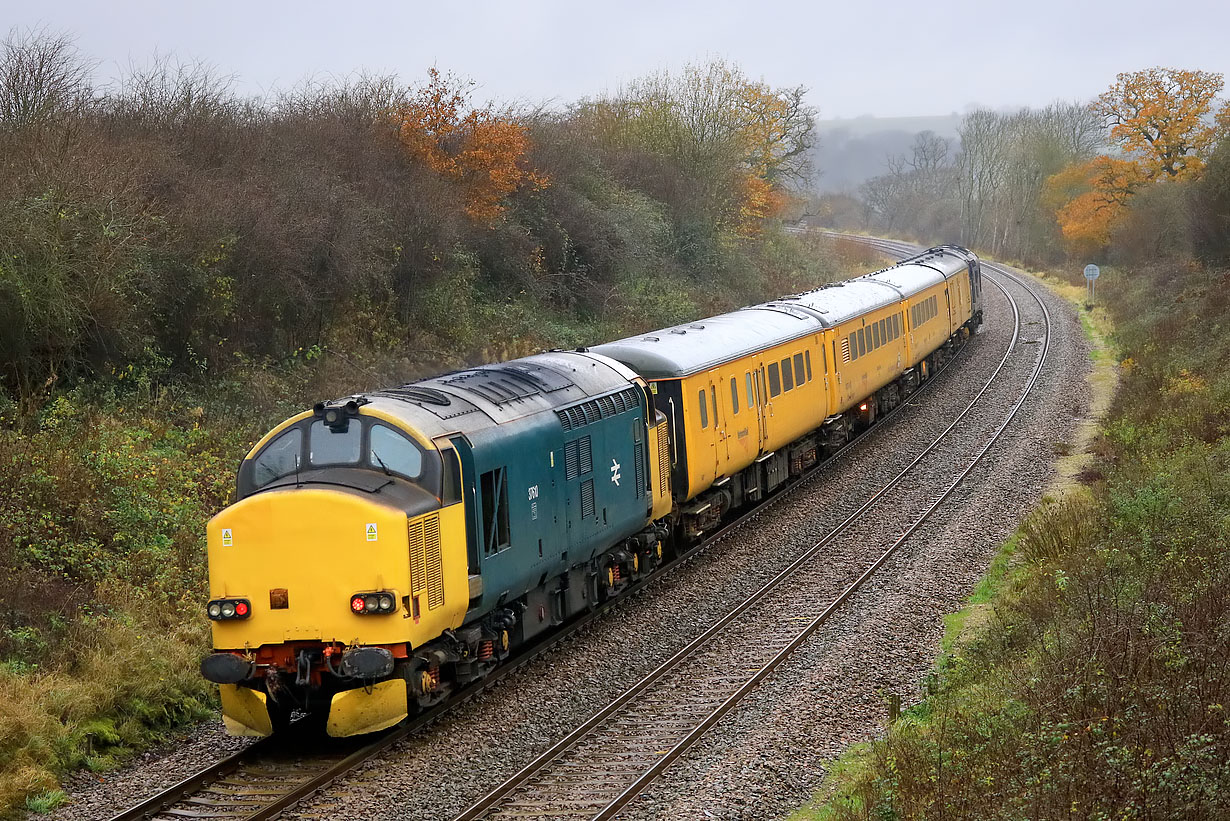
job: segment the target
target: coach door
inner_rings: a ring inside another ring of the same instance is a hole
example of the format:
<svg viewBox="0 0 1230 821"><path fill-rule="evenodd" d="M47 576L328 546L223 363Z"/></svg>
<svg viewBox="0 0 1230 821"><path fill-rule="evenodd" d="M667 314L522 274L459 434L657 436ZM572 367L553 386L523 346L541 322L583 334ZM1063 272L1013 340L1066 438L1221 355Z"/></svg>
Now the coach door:
<svg viewBox="0 0 1230 821"><path fill-rule="evenodd" d="M751 380L758 432L758 451L762 451L766 448L767 438L767 414L764 409L763 394L763 367L757 366L751 372Z"/></svg>
<svg viewBox="0 0 1230 821"><path fill-rule="evenodd" d="M707 373L707 394L709 401L709 409L714 425L714 457L715 477L723 475L730 455L728 442L731 429L730 408L724 400L720 372L715 369Z"/></svg>

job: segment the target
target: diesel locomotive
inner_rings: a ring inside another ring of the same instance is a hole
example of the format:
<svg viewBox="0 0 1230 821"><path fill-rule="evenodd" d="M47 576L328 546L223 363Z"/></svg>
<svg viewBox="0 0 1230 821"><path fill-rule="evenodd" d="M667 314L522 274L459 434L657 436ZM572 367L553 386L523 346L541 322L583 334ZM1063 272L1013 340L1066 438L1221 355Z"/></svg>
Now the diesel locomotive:
<svg viewBox="0 0 1230 821"><path fill-rule="evenodd" d="M202 674L220 686L224 723L233 735L269 735L287 724L293 711L307 711L333 737L383 730L490 673L520 645L618 594L739 509L782 488L912 393L982 320L982 273L974 253L944 245L872 274L700 321L574 351L553 351L318 404L278 425L255 445L238 468L236 502L213 518L207 529L213 652L202 661Z"/></svg>

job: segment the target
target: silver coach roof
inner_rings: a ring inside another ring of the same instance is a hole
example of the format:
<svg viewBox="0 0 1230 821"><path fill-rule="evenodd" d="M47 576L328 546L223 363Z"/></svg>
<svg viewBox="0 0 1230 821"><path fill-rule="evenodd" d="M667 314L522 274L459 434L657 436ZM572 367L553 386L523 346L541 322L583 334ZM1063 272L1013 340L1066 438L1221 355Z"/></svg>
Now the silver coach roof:
<svg viewBox="0 0 1230 821"><path fill-rule="evenodd" d="M953 251L938 247L892 267L839 283L699 321L594 346L590 350L626 364L648 379L688 376L751 353L812 334L880 308L887 307L940 282L968 265L967 260Z"/></svg>

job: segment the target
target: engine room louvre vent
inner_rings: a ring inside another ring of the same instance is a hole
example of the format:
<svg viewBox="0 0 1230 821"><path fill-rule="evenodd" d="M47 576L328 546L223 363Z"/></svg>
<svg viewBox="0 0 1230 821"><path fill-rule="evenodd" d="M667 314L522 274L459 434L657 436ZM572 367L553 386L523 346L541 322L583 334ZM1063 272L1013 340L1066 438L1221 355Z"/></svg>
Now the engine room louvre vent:
<svg viewBox="0 0 1230 821"><path fill-rule="evenodd" d="M588 435L569 442L565 446L565 466L566 480L572 480L592 471L592 450L591 439Z"/></svg>
<svg viewBox="0 0 1230 821"><path fill-rule="evenodd" d="M581 518L584 520L594 519L595 511L594 482L590 479L582 483L581 488Z"/></svg>
<svg viewBox="0 0 1230 821"><path fill-rule="evenodd" d="M578 448L578 469L580 474L587 474L593 471L591 438L588 435L577 440Z"/></svg>
<svg viewBox="0 0 1230 821"><path fill-rule="evenodd" d="M435 514L425 520L424 533L426 545L426 567L428 598L428 609L432 610L444 605L444 590L442 564L442 555L439 524L439 515Z"/></svg>
<svg viewBox="0 0 1230 821"><path fill-rule="evenodd" d="M556 411L564 430L569 431L636 408L640 406L637 388L630 388L618 393L592 399L574 406Z"/></svg>
<svg viewBox="0 0 1230 821"><path fill-rule="evenodd" d="M577 455L578 455L578 446L575 440L566 444L565 449L565 462L566 480L570 480L574 479L579 475Z"/></svg>

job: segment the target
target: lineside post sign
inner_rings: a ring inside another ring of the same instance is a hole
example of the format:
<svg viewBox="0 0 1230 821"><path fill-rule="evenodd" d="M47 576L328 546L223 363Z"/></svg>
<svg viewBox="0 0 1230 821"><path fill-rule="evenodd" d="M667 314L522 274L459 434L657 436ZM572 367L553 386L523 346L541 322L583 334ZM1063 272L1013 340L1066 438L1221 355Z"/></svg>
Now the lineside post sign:
<svg viewBox="0 0 1230 821"><path fill-rule="evenodd" d="M1100 274L1100 270L1097 265L1092 263L1085 266L1084 271L1084 275L1087 281L1089 288L1089 298L1092 303L1096 290L1096 281Z"/></svg>

